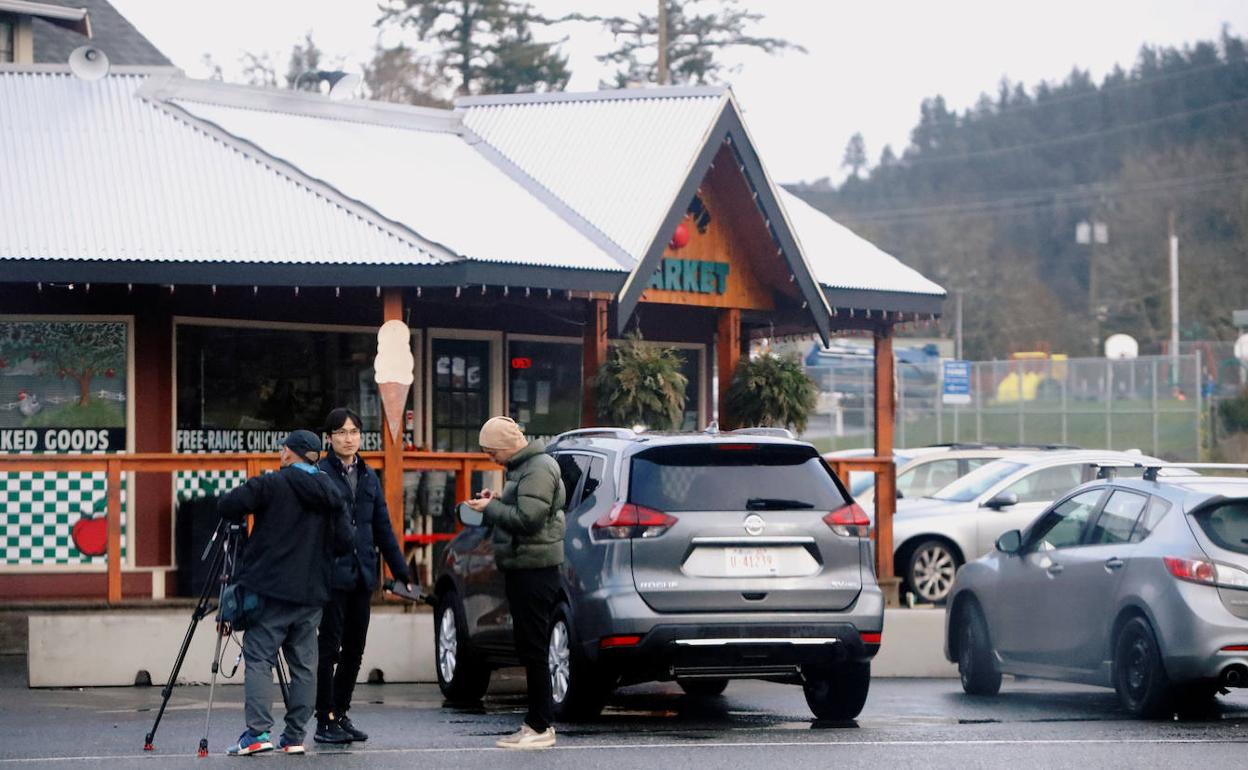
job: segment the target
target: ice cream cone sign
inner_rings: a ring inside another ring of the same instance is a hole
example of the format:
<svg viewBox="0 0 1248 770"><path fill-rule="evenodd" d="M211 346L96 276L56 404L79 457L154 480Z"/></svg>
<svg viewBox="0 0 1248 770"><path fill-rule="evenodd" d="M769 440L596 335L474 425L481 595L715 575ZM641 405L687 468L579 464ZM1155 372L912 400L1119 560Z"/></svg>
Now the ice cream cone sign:
<svg viewBox="0 0 1248 770"><path fill-rule="evenodd" d="M408 393L414 380L414 358L411 351L410 331L406 324L398 320L391 320L384 323L378 331L378 349L374 364L375 380L378 385L387 426L393 440L398 441L402 430Z"/></svg>

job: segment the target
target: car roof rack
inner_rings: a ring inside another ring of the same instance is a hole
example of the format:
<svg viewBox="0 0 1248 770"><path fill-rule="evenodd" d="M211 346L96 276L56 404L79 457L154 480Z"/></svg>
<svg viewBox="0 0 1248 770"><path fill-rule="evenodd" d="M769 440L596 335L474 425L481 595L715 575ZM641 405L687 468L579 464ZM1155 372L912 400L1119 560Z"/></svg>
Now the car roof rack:
<svg viewBox="0 0 1248 770"><path fill-rule="evenodd" d="M1097 479L1112 479L1116 477L1116 471L1125 468L1143 468L1142 479L1146 481L1157 481L1161 471L1170 468L1181 468L1195 470L1230 470L1248 472L1248 464L1226 463L1172 462L1123 462L1119 463L1111 462L1094 462L1089 465L1097 470Z"/></svg>
<svg viewBox="0 0 1248 770"><path fill-rule="evenodd" d="M551 442L551 446L566 440L580 438L615 438L625 440L635 439L637 435L634 431L628 428L612 427L594 427L592 428L582 428L564 432L556 436Z"/></svg>
<svg viewBox="0 0 1248 770"><path fill-rule="evenodd" d="M1056 443L1019 443L997 442L946 442L926 445L931 448L947 448L951 450L1002 449L1058 450L1066 450L1081 449L1081 446Z"/></svg>
<svg viewBox="0 0 1248 770"><path fill-rule="evenodd" d="M745 435L762 436L768 436L781 438L794 439L793 433L789 429L778 427L747 427L722 432L718 435L747 436Z"/></svg>
<svg viewBox="0 0 1248 770"><path fill-rule="evenodd" d="M1195 470L1230 470L1248 472L1248 464L1233 463L1167 462L1148 464L1145 469L1143 478L1148 481L1156 481L1159 471L1166 468L1183 468Z"/></svg>

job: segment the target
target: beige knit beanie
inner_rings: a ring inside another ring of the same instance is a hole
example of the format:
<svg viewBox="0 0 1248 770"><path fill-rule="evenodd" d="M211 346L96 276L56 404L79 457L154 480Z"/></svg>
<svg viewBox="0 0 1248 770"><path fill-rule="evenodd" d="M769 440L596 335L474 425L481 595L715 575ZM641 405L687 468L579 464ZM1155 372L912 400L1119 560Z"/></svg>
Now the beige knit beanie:
<svg viewBox="0 0 1248 770"><path fill-rule="evenodd" d="M486 421L480 431L479 444L483 448L508 450L523 448L528 442L520 428L512 418L504 416L496 416Z"/></svg>

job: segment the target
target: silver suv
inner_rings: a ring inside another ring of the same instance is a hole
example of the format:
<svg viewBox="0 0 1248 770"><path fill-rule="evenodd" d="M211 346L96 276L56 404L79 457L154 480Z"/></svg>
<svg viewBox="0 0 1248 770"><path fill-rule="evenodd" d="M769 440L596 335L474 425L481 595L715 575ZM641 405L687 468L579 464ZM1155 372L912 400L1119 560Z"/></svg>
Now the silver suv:
<svg viewBox="0 0 1248 770"><path fill-rule="evenodd" d="M845 720L857 717L867 698L871 660L880 647L884 602L874 576L868 539L869 521L812 446L762 429L711 434L637 435L622 429L588 429L560 435L547 449L559 463L567 493L567 529L561 600L548 633L553 712L562 720L596 717L614 687L648 681L676 681L688 694L721 694L731 678L752 678L802 685L811 711L821 719ZM488 528L469 526L452 539L437 567L435 625L438 682L448 701L478 701L488 687L491 669L518 664L501 576L495 565Z"/></svg>

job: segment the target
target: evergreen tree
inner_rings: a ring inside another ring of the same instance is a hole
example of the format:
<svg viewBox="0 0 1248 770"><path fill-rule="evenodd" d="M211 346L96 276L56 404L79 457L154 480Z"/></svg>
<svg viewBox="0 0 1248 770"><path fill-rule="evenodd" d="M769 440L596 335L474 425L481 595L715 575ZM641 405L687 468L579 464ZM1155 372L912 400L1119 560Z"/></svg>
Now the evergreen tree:
<svg viewBox="0 0 1248 770"><path fill-rule="evenodd" d="M555 44L534 42L532 28L547 26L555 22L535 13L529 4L510 0L388 0L380 5L382 15L375 24L380 27L412 32L419 43L433 47L437 66L448 74L453 72L452 82L458 94L501 93L562 90L570 77L566 57L557 52Z"/></svg>
<svg viewBox="0 0 1248 770"><path fill-rule="evenodd" d="M665 82L679 84L705 84L721 80L727 68L719 55L727 49L746 47L773 54L789 50L805 53L805 49L785 39L753 35L750 31L764 16L740 7L737 0L657 0L666 4L667 74L660 79L658 50L661 40L659 13L640 13L633 17L574 14L561 20L600 21L618 42L618 48L598 57L600 61L617 65L617 86L641 82Z"/></svg>
<svg viewBox="0 0 1248 770"><path fill-rule="evenodd" d="M860 132L856 132L849 140L844 151L841 167L849 169L852 177L859 178L861 170L867 166L867 153L864 138Z"/></svg>

